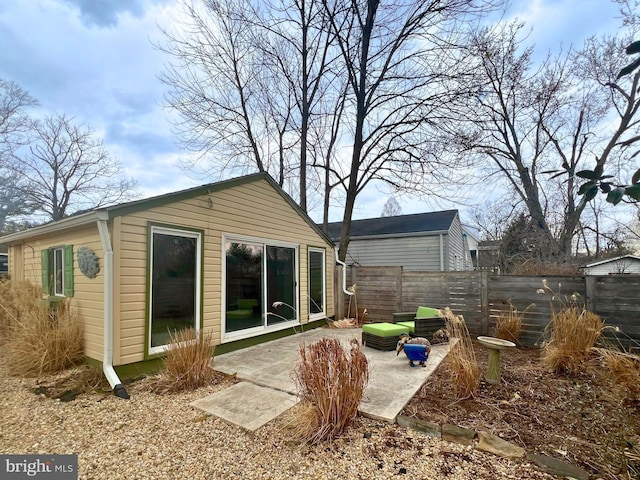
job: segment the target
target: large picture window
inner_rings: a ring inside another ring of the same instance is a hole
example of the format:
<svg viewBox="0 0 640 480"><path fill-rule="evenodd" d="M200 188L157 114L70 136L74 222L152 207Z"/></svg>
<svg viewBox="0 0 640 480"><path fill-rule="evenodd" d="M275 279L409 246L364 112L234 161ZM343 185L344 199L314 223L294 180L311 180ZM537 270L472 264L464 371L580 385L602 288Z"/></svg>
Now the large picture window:
<svg viewBox="0 0 640 480"><path fill-rule="evenodd" d="M225 258L225 283L224 334L240 334L252 330L259 331L274 325L298 321L297 266L298 248L294 245L287 245L269 241L244 237L229 237L224 240Z"/></svg>
<svg viewBox="0 0 640 480"><path fill-rule="evenodd" d="M181 330L192 328L199 331L200 317L200 289L201 233L153 226L151 232L150 276L151 280L148 346L149 354L162 353L170 342L170 336Z"/></svg>
<svg viewBox="0 0 640 480"><path fill-rule="evenodd" d="M309 261L308 270L309 278L308 282L309 286L309 310L310 318L322 318L326 316L326 294L325 287L326 283L325 264L325 253L324 249L310 248L308 253Z"/></svg>

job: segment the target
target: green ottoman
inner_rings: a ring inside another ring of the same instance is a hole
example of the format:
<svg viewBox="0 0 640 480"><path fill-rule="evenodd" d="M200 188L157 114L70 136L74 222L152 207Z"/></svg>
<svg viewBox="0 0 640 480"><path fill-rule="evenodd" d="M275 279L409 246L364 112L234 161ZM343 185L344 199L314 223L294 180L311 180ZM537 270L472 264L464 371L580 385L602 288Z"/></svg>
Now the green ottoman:
<svg viewBox="0 0 640 480"><path fill-rule="evenodd" d="M431 339L434 333L438 330L445 327L445 319L439 315L441 315L440 310L433 308L420 306L417 310L415 321L415 335L421 337Z"/></svg>
<svg viewBox="0 0 640 480"><path fill-rule="evenodd" d="M375 323L362 325L362 344L375 349L387 351L394 350L396 347L400 335L407 332L406 326L385 322L383 323Z"/></svg>
<svg viewBox="0 0 640 480"><path fill-rule="evenodd" d="M406 332L410 333L414 333L415 329L415 321L404 321L402 322L398 322L394 324L399 325L400 325L404 327Z"/></svg>

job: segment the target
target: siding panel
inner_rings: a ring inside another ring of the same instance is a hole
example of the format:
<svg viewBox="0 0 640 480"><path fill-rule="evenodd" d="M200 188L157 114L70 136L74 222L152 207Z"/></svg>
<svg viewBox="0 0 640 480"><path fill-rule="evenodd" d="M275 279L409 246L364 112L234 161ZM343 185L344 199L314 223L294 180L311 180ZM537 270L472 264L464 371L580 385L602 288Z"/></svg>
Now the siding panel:
<svg viewBox="0 0 640 480"><path fill-rule="evenodd" d="M382 239L358 240L352 240L349 245L346 264L360 264L366 266L402 266L405 271L440 271L440 240L438 236L407 237Z"/></svg>
<svg viewBox="0 0 640 480"><path fill-rule="evenodd" d="M326 277L327 315L332 317L334 303L332 286L334 259L333 249L310 225L305 222L266 180L228 188L224 190L120 217L119 243L116 248L122 268L116 305L119 310L120 326L120 364L144 360L144 338L148 259L147 254L149 221L176 227L195 228L203 231L204 267L202 304L204 329L212 331L217 342L221 340L222 284L222 235L243 235L293 243L299 245L299 313L302 323L308 321L308 309L307 246L320 246L326 248Z"/></svg>

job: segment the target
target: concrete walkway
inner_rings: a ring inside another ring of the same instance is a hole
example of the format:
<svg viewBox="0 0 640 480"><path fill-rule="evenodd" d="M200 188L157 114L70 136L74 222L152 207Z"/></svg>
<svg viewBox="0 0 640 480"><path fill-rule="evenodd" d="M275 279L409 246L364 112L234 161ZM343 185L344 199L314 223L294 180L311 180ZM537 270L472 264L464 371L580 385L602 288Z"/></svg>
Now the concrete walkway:
<svg viewBox="0 0 640 480"><path fill-rule="evenodd" d="M319 328L214 357L213 369L230 375L234 373L241 382L230 388L191 403L195 406L249 430L255 430L298 402L292 373L299 358L299 346L303 343L309 345L325 337L337 337L346 348L351 338L361 339L361 329L335 329ZM367 347L363 348L371 369L370 379L359 409L360 413L368 417L394 423L397 416L426 381L449 351L449 344L433 346L425 368L418 366L411 368L404 353L397 356L395 351L385 352Z"/></svg>

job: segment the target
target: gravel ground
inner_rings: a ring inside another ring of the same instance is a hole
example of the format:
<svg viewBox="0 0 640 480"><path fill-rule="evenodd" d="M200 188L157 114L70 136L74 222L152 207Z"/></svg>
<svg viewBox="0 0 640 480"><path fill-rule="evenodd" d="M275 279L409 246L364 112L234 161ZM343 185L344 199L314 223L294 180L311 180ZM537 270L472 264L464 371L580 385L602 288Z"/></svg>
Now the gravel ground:
<svg viewBox="0 0 640 480"><path fill-rule="evenodd" d="M4 366L0 364L0 375L5 391L0 400L0 452L6 454L79 454L79 478L88 479L384 479L406 476L412 479L553 479L525 461L510 461L466 447L428 437L398 426L359 417L353 427L332 444L305 446L292 441L286 425L295 419L295 408L251 434L188 405L192 401L201 398L229 385L224 383L185 393L160 396L151 392L149 379L129 385L131 400L125 401L108 394L92 393L82 394L74 401L66 403L33 393L37 380L8 377Z"/></svg>

